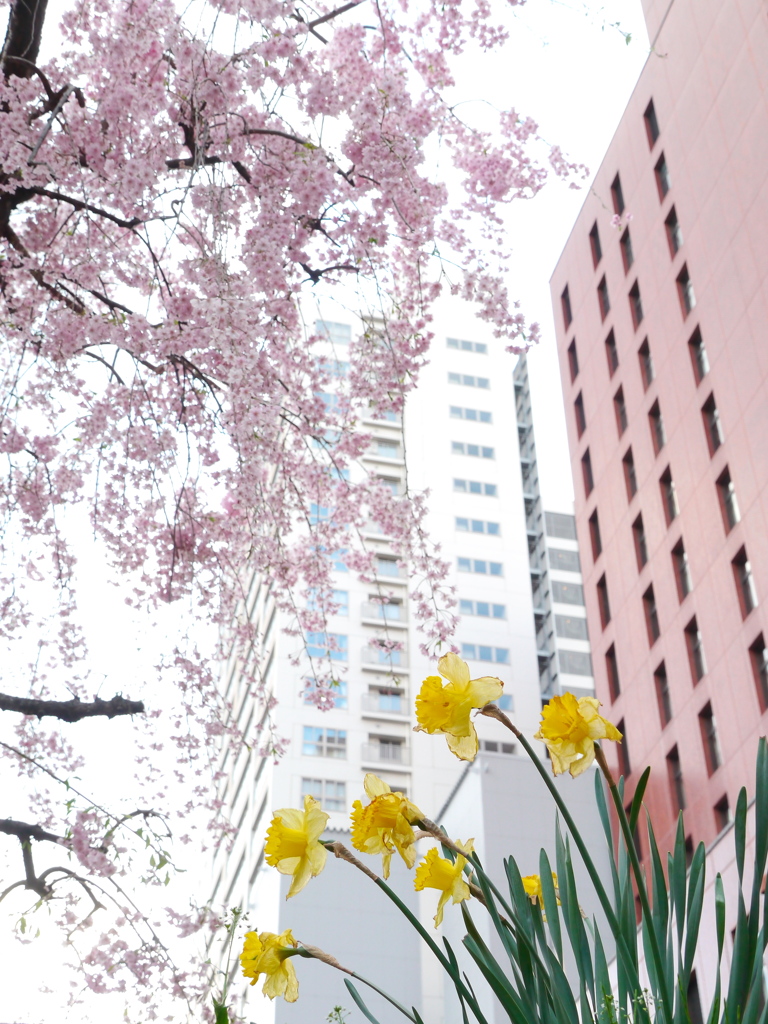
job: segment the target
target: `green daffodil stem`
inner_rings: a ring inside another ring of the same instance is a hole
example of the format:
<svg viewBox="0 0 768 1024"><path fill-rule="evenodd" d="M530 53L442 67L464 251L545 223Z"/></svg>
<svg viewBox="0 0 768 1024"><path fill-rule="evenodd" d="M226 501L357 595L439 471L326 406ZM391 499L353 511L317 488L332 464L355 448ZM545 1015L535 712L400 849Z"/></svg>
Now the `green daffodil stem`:
<svg viewBox="0 0 768 1024"><path fill-rule="evenodd" d="M670 1021L672 1006L661 954L659 949L655 930L652 926L652 914L645 881L637 853L629 822L615 781L606 760L604 752L598 743L595 743L595 758L608 784L614 804L635 879L643 913L648 923L648 932L654 964L662 991L662 998Z"/></svg>
<svg viewBox="0 0 768 1024"><path fill-rule="evenodd" d="M336 958L315 946L304 944L287 955L298 955L319 960L361 982L376 992L397 1009L414 1024L417 1024L416 1018L395 999L386 992L370 981L350 969L345 967L338 962Z"/></svg>
<svg viewBox="0 0 768 1024"><path fill-rule="evenodd" d="M621 949L627 971L632 973L632 980L638 994L643 990L639 977L609 898L599 874L574 821L558 789L545 766L528 740L503 712L495 704L490 704L480 710L480 714L496 719L514 734L529 756L551 794L581 856L617 944ZM668 1011L668 1004L665 1000L664 1007L665 1024L671 1024L672 1018Z"/></svg>

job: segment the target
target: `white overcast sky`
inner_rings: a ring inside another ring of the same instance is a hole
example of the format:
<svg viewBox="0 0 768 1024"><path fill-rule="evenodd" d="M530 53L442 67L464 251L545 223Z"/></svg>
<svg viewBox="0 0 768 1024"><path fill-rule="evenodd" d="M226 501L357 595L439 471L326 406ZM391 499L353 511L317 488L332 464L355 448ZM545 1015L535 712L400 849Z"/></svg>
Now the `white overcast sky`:
<svg viewBox="0 0 768 1024"><path fill-rule="evenodd" d="M508 104L539 122L541 135L550 143L559 145L570 158L589 167L592 177L597 170L648 55L648 40L639 0L531 0L515 14L519 25L501 57L468 63L466 78L458 83L460 91L469 97L473 91L500 106ZM531 202L515 202L510 215L515 253L510 281L510 293L521 300L523 312L542 326L542 342L528 357L539 473L545 508L567 512L572 510L573 492L549 290L550 277L590 185L577 192L554 180ZM621 31L632 34L628 45Z"/></svg>

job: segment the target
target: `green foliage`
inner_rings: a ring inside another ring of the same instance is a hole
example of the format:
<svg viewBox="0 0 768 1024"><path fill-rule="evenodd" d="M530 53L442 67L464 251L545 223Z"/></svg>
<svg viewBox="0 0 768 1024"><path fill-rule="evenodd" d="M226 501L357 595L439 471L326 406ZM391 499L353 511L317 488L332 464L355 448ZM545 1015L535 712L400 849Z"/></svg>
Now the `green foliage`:
<svg viewBox="0 0 768 1024"><path fill-rule="evenodd" d="M499 891L474 853L464 871L476 888L473 912L466 903L460 904L466 931L463 943L481 976L513 1024L691 1024L689 989L700 936L706 879L705 849L701 843L689 859L681 814L665 870L649 816L644 817L649 855L643 869L634 841L642 823L643 796L648 782L649 769L639 779L628 815L623 804L623 781L606 789L601 774L595 774L597 808L611 854L611 870L606 889L569 814L545 768L531 752L561 813L555 836L555 883L548 854L540 851L541 899L530 898L514 858L505 861L506 892ZM757 756L754 810L755 838L753 863L746 872L747 794L742 789L737 802L732 833L740 888L730 897L738 901L730 970L722 966L726 921L726 899L722 878L718 875L713 886L718 969L711 1006L704 1013L705 1024L768 1024L768 1008L763 999L763 958L768 942L766 927L768 892L762 893L768 850L768 748L761 738ZM378 882L434 952L456 990L465 1023L487 1024L478 999L450 944L444 940L444 951L384 882ZM572 843L585 866L606 918L608 933L601 935L599 921L585 917L577 891ZM487 928L479 929L472 914L487 912L495 939L492 951ZM347 989L370 1022L378 1024L349 980ZM617 843L613 834L607 796L612 800L620 829ZM400 1010L413 1022L423 1024L417 1012ZM609 967L609 950L615 949L615 963Z"/></svg>

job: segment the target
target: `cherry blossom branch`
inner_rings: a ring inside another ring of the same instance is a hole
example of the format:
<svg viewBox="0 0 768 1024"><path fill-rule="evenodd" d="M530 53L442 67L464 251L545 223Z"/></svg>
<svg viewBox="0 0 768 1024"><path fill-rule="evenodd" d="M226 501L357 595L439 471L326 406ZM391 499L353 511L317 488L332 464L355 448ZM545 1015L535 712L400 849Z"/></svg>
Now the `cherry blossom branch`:
<svg viewBox="0 0 768 1024"><path fill-rule="evenodd" d="M111 718L126 715L143 714L145 709L143 702L130 700L118 694L106 701L95 695L93 703L82 702L77 697L67 701L60 701L21 697L0 693L0 711L10 711L39 718L54 717L62 721L73 723L86 718L99 717Z"/></svg>

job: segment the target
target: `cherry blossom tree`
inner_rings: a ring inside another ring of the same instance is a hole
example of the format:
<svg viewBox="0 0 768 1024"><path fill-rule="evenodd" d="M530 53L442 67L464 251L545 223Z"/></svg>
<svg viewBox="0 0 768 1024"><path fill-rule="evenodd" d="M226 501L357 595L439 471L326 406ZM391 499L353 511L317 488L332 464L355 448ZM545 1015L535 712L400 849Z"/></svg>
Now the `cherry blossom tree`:
<svg viewBox="0 0 768 1024"><path fill-rule="evenodd" d="M458 115L450 62L468 45L487 50L503 45L514 0L354 0L336 6L297 0L73 0L58 25L45 0L11 0L0 67L0 288L3 304L0 413L0 637L10 653L21 637L42 637L17 693L2 694L5 772L34 782L28 817L0 819L0 833L20 846L19 876L0 896L54 902L92 990L144 985L148 999L163 984L180 999L194 995L193 972L175 969L163 940L128 886L143 856L142 880L160 885L169 860L168 827L159 804L103 808L70 784L79 764L73 722L130 715L141 734L139 772L163 790L152 752L165 740L177 753L176 777L188 800L217 811L214 778L204 773L213 737L237 733L216 684L216 652L196 646L198 623L206 623L243 650L258 650L259 638L238 610L252 574L268 574L280 605L295 612L295 635L322 627L332 596L328 553L344 550L351 569L370 573L371 557L356 539L367 519L379 521L412 571L415 606L430 650L449 641L454 622L445 568L425 537L425 495L396 498L374 481L348 471L370 442L360 424L365 411L399 411L429 352L431 305L444 289L471 301L505 347L516 352L537 338L504 288L503 204L539 191L547 162L565 178L582 172L540 141L535 123L507 108L483 131ZM93 701L86 643L77 603L76 531L87 528L113 578L123 580L131 607L183 607L188 627L160 666L175 684L176 706L153 707L121 695ZM348 373L338 380L314 298L338 293L361 326L350 348ZM170 912L170 924L185 934L202 925L205 914ZM331 673L320 664L313 692L321 706L328 701ZM251 658L253 698L263 700L257 658ZM29 591L42 582L51 598L43 609ZM279 754L278 737L257 741ZM435 171L438 145L448 178ZM312 506L334 510L317 521ZM57 855L39 866L41 849Z"/></svg>

